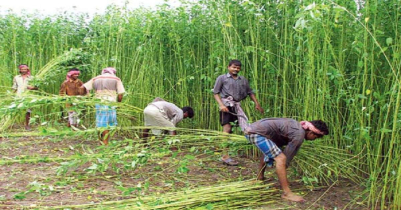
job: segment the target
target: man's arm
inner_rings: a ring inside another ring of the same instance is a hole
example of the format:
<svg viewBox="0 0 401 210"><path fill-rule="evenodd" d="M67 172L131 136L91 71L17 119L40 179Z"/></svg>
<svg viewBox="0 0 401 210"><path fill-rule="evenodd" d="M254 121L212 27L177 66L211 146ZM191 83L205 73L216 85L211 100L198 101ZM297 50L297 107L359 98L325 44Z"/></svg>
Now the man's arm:
<svg viewBox="0 0 401 210"><path fill-rule="evenodd" d="M120 102L121 102L123 98L123 94L118 94L118 96L117 101Z"/></svg>
<svg viewBox="0 0 401 210"><path fill-rule="evenodd" d="M251 92L250 97L255 104L255 108L260 112L263 114L264 112L263 108L261 107L257 99L256 98L255 94L253 92L252 94Z"/></svg>
<svg viewBox="0 0 401 210"><path fill-rule="evenodd" d="M286 167L289 167L289 165L291 161L297 153L299 149L303 142L303 139L299 140L293 140L288 144L283 152L285 154L286 158Z"/></svg>
<svg viewBox="0 0 401 210"><path fill-rule="evenodd" d="M222 101L220 96L220 92L222 88L223 84L222 78L224 77L220 76L216 79L216 81L213 90L215 100L218 102L219 107L220 111L224 112L228 112L229 111L227 107L226 107Z"/></svg>
<svg viewBox="0 0 401 210"><path fill-rule="evenodd" d="M18 84L15 77L13 79L13 84L12 88L14 91L14 93L17 92L18 86Z"/></svg>
<svg viewBox="0 0 401 210"><path fill-rule="evenodd" d="M220 95L217 93L218 94L214 94L214 97L217 102L218 102L220 111L224 112L228 112L229 111L228 109L224 104L221 99Z"/></svg>
<svg viewBox="0 0 401 210"><path fill-rule="evenodd" d="M60 97L61 96L64 96L66 93L66 87L64 81L61 85L59 92Z"/></svg>

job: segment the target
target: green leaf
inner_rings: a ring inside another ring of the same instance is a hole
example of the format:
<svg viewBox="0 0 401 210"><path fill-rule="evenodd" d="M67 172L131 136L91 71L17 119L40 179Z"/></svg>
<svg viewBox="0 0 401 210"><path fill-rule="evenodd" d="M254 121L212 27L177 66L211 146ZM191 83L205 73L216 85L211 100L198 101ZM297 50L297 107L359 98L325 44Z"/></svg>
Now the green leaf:
<svg viewBox="0 0 401 210"><path fill-rule="evenodd" d="M19 193L18 193L13 196L15 198L13 199L21 200L26 198L25 194L26 196L26 193L25 192L21 192Z"/></svg>
<svg viewBox="0 0 401 210"><path fill-rule="evenodd" d="M363 99L367 99L367 97L361 94L358 94L357 97Z"/></svg>
<svg viewBox="0 0 401 210"><path fill-rule="evenodd" d="M97 164L93 164L93 165L87 168L90 170L95 170L99 167L98 166Z"/></svg>
<svg viewBox="0 0 401 210"><path fill-rule="evenodd" d="M393 39L390 37L386 39L386 43L387 45L391 45L393 43Z"/></svg>
<svg viewBox="0 0 401 210"><path fill-rule="evenodd" d="M392 131L392 130L384 128L380 129L381 132L386 133L391 133Z"/></svg>

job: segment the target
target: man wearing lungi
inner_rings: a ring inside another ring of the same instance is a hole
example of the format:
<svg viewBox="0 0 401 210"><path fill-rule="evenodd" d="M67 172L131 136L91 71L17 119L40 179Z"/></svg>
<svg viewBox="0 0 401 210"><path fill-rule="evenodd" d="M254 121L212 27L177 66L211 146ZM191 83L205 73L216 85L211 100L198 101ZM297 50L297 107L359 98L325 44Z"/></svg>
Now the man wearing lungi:
<svg viewBox="0 0 401 210"><path fill-rule="evenodd" d="M102 104L96 104L96 127L99 128L106 129L101 132L100 139L106 146L110 137L109 134L109 128L117 126L117 118L116 111L115 107L107 104L107 103L120 102L122 101L125 90L120 78L116 77L116 69L112 67L108 67L102 70L102 74L98 76L93 78L89 81L83 85L87 91L94 89L95 91L95 97L101 100Z"/></svg>
<svg viewBox="0 0 401 210"><path fill-rule="evenodd" d="M191 107L187 107L179 108L174 104L166 101L158 97L151 102L144 110L144 116L145 126L154 126L164 128L168 131L170 135L176 135L176 131L174 129L179 122L187 117L191 118L194 116L194 112ZM158 129L152 129L152 133L156 135L160 135L162 130ZM144 129L143 133L143 137L148 137L148 133L150 129Z"/></svg>
<svg viewBox="0 0 401 210"><path fill-rule="evenodd" d="M245 136L249 142L255 145L265 155L261 159L259 167L259 173L257 179L259 180L263 180L266 166L272 167L274 162L276 163L276 172L283 191L282 198L292 201L300 202L304 201L303 197L296 195L290 190L287 178L286 169L301 146L304 139L309 140L315 140L316 138L320 138L329 133L326 123L320 120L304 121L299 122L293 119L287 118L266 118L250 124L251 125L245 129ZM286 146L283 152L279 147Z"/></svg>

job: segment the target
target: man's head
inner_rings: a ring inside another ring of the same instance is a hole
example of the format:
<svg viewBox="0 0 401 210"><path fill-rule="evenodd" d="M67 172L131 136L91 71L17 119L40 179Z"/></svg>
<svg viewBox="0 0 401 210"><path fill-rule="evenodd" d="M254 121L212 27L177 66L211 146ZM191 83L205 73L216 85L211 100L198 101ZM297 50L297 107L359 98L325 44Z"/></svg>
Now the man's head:
<svg viewBox="0 0 401 210"><path fill-rule="evenodd" d="M242 65L240 61L238 60L231 60L229 63L228 68L229 74L235 76L237 76L238 73L241 69L241 65Z"/></svg>
<svg viewBox="0 0 401 210"><path fill-rule="evenodd" d="M194 112L192 108L187 106L188 107L183 107L182 109L184 114L183 118L188 118L186 117L193 118L194 114Z"/></svg>
<svg viewBox="0 0 401 210"><path fill-rule="evenodd" d="M74 80L78 79L78 78L80 74L80 73L79 69L75 68L72 69L71 68L67 74L66 78L67 80L69 79Z"/></svg>
<svg viewBox="0 0 401 210"><path fill-rule="evenodd" d="M113 67L108 67L102 70L102 74L108 73L111 74L115 75L116 73L116 69Z"/></svg>
<svg viewBox="0 0 401 210"><path fill-rule="evenodd" d="M30 70L28 66L29 65L23 64L21 64L18 66L20 74L23 75L30 75Z"/></svg>
<svg viewBox="0 0 401 210"><path fill-rule="evenodd" d="M301 124L303 128L305 131L305 139L308 140L315 140L316 138L320 138L324 136L324 135L328 135L329 131L327 126L326 123L320 120L314 120L312 121L301 121Z"/></svg>

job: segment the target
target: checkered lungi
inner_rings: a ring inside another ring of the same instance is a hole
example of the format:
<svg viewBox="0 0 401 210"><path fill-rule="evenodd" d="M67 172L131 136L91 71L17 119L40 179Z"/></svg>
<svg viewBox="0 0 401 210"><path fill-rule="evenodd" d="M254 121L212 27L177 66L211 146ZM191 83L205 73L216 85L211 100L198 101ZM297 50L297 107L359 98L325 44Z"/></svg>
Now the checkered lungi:
<svg viewBox="0 0 401 210"><path fill-rule="evenodd" d="M115 107L111 107L107 105L96 104L96 127L105 127L116 126L117 124L117 117Z"/></svg>
<svg viewBox="0 0 401 210"><path fill-rule="evenodd" d="M258 147L258 148L264 155L264 162L268 165L266 166L272 167L274 162L274 158L281 154L283 152L277 146L274 142L261 135L257 134L247 134L249 135L245 135L245 136L250 143L253 144Z"/></svg>

